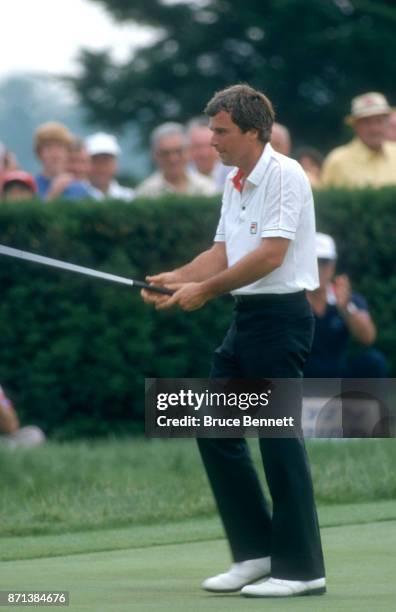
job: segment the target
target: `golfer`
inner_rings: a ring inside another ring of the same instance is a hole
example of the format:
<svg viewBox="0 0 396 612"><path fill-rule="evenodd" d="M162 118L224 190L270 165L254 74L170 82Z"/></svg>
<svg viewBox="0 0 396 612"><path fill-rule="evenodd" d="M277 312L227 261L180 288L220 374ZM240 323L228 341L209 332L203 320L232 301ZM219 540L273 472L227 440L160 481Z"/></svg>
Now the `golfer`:
<svg viewBox="0 0 396 612"><path fill-rule="evenodd" d="M142 291L142 299L162 310L176 305L187 311L196 310L215 297L231 292L235 299L234 319L221 346L215 350L211 374L214 378L301 378L304 364L310 350L313 334L313 317L304 291L318 287L313 197L308 180L297 162L273 150L269 144L274 117L272 105L264 94L246 85L235 85L215 94L204 111L209 115L212 143L224 164L237 167L230 172L225 185L221 215L213 246L183 267L147 278L149 282L176 289L172 297ZM303 441L297 438L260 438L260 447L265 473L273 504L272 517L269 511L245 440L200 438L198 445L230 545L233 561L229 570L204 581L202 587L211 592L241 591L242 596L265 597L323 594L326 590L324 564L309 465Z"/></svg>

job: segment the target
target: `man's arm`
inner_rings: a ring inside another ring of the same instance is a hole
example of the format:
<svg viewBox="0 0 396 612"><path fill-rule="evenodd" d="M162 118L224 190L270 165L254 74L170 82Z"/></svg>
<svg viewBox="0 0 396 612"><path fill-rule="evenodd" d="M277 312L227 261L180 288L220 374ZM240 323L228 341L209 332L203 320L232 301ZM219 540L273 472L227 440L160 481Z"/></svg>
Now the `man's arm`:
<svg viewBox="0 0 396 612"><path fill-rule="evenodd" d="M343 317L348 328L352 335L360 342L365 345L369 346L374 343L376 336L376 328L368 311L360 309L352 303L352 291L349 279L347 275L340 275L335 278L333 286L337 302L337 308Z"/></svg>
<svg viewBox="0 0 396 612"><path fill-rule="evenodd" d="M180 286L181 283L192 282L201 282L227 268L227 259L225 246L225 242L215 242L211 248L203 252L186 265L172 271L146 277L146 280L150 283L162 286ZM167 303L171 299L167 296L144 290L140 293L145 302L154 304L158 307Z"/></svg>
<svg viewBox="0 0 396 612"><path fill-rule="evenodd" d="M205 280L227 268L227 259L225 246L225 242L215 242L213 246L200 254L190 262L185 265L170 272L166 272L158 275L146 277L148 281L154 284L179 283L184 282L200 282Z"/></svg>
<svg viewBox="0 0 396 612"><path fill-rule="evenodd" d="M178 290L173 296L157 304L158 309L165 309L177 304L184 310L194 310L200 308L209 300L238 288L254 282L272 272L282 264L288 248L290 241L284 238L264 238L260 246L248 254L231 267L224 269L200 282L190 282L178 287L173 287Z"/></svg>

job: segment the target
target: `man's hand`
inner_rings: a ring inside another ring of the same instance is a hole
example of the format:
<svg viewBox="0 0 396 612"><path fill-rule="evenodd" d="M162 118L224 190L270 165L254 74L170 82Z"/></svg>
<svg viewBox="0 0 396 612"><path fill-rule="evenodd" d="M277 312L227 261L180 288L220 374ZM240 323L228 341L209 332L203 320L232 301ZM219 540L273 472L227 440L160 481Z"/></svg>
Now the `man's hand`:
<svg viewBox="0 0 396 612"><path fill-rule="evenodd" d="M169 284L174 284L178 282L178 277L176 272L171 271L162 273L152 276L147 276L146 281L150 284L171 288ZM141 296L145 303L154 305L157 309L160 306L164 305L164 307L171 307L166 305L172 296L165 295L157 293L142 288L141 292Z"/></svg>
<svg viewBox="0 0 396 612"><path fill-rule="evenodd" d="M345 311L349 302L350 302L352 293L351 289L351 285L349 279L347 275L338 275L334 280L334 284L333 286L337 304L337 306L341 311Z"/></svg>
<svg viewBox="0 0 396 612"><path fill-rule="evenodd" d="M204 283L192 282L180 284L171 284L167 287L176 291L170 298L156 303L156 308L159 310L167 309L177 305L183 310L188 311L192 311L201 308L211 297L204 285Z"/></svg>

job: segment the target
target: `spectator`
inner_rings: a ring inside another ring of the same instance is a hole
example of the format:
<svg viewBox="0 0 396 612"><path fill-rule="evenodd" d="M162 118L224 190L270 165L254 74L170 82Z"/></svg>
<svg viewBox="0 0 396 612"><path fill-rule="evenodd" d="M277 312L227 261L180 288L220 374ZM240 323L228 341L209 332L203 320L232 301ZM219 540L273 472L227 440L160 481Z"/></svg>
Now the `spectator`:
<svg viewBox="0 0 396 612"><path fill-rule="evenodd" d="M212 145L212 133L209 127L207 118L203 117L192 119L187 126L187 135L189 143L189 149L191 161L190 167L194 170L212 179L216 185L219 192L223 191L225 181L230 169L223 165L216 150Z"/></svg>
<svg viewBox="0 0 396 612"><path fill-rule="evenodd" d="M290 156L291 150L291 140L290 133L286 126L276 122L275 121L272 127L271 140L271 145L275 151L287 156Z"/></svg>
<svg viewBox="0 0 396 612"><path fill-rule="evenodd" d="M81 138L75 137L71 142L68 161L68 171L73 175L76 180L89 182L91 169L91 159L84 142Z"/></svg>
<svg viewBox="0 0 396 612"><path fill-rule="evenodd" d="M316 149L312 147L302 147L296 151L296 156L297 160L303 168L313 188L316 188L320 186L321 178L321 172L323 161L323 157L321 153Z"/></svg>
<svg viewBox="0 0 396 612"><path fill-rule="evenodd" d="M6 201L16 201L29 200L35 197L38 191L37 184L33 176L28 173L21 170L7 171L3 176L1 192L2 199Z"/></svg>
<svg viewBox="0 0 396 612"><path fill-rule="evenodd" d="M351 114L344 120L354 129L355 137L350 143L339 147L330 152L324 163L322 174L322 186L362 187L367 186L379 187L390 184L396 184L396 143L386 142L386 128L387 120L392 110L382 93L372 92L353 98Z"/></svg>
<svg viewBox="0 0 396 612"><path fill-rule="evenodd" d="M39 195L43 200L48 201L61 197L69 199L77 199L90 197L87 189L82 182L76 180L71 173L67 172L68 157L70 148L72 141L72 136L68 129L62 124L54 122L50 122L40 125L35 134L34 141L35 151L42 165L42 173L36 177Z"/></svg>
<svg viewBox="0 0 396 612"><path fill-rule="evenodd" d="M86 140L86 148L91 160L90 180L98 195L99 199L110 198L131 201L135 198L135 193L132 188L121 186L115 178L118 170L118 159L120 152L119 144L114 136L103 132L99 132L89 136Z"/></svg>
<svg viewBox="0 0 396 612"><path fill-rule="evenodd" d="M394 110L389 114L386 126L386 138L387 140L395 142L396 140L396 111Z"/></svg>
<svg viewBox="0 0 396 612"><path fill-rule="evenodd" d="M20 446L31 447L41 445L45 440L45 436L41 429L35 426L30 426L20 427L20 423L14 407L10 400L6 396L0 386L0 443L4 443L13 447Z"/></svg>
<svg viewBox="0 0 396 612"><path fill-rule="evenodd" d="M92 164L91 163L91 159L84 142L81 138L75 137L71 143L68 161L68 170L73 176L77 180L84 184L88 192L93 198L98 200L103 199L103 194L90 183L91 171Z"/></svg>
<svg viewBox="0 0 396 612"><path fill-rule="evenodd" d="M137 189L137 195L147 197L156 197L168 193L173 193L210 196L215 194L217 190L215 183L210 179L188 168L188 143L185 129L181 124L168 122L161 125L154 130L151 137L151 147L154 160L158 166L159 170L146 179Z"/></svg>
<svg viewBox="0 0 396 612"><path fill-rule="evenodd" d="M352 291L350 280L347 275L343 275L334 277L337 254L334 241L329 235L318 233L316 237L316 246L319 268L319 288L307 294L312 307L315 318L315 331L312 350L305 367L304 373L307 378L381 378L386 376L386 365L384 357L380 352L372 347L376 337L376 328L369 313L366 300L359 294ZM359 344L365 347L355 358L348 358L348 345L351 338L355 339Z"/></svg>

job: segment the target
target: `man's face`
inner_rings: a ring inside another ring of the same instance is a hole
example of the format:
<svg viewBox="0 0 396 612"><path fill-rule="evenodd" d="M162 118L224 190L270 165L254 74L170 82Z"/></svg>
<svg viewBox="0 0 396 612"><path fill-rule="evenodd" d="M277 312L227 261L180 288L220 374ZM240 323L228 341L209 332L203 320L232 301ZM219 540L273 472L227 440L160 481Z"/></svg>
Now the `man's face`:
<svg viewBox="0 0 396 612"><path fill-rule="evenodd" d="M289 156L291 152L291 145L290 136L288 132L284 126L274 123L272 127L271 138L271 145L274 150L284 155Z"/></svg>
<svg viewBox="0 0 396 612"><path fill-rule="evenodd" d="M322 289L328 286L331 282L333 278L335 273L335 269L336 265L334 260L324 259L319 258L318 261L319 278L320 288Z"/></svg>
<svg viewBox="0 0 396 612"><path fill-rule="evenodd" d="M218 153L223 164L230 166L239 166L241 161L248 156L252 146L252 132L242 132L240 128L233 122L229 113L225 111L221 111L214 116L210 118L210 128L212 132L212 144Z"/></svg>
<svg viewBox="0 0 396 612"><path fill-rule="evenodd" d="M191 158L200 173L207 175L210 175L215 165L219 158L216 150L212 145L212 133L208 126L196 126L191 129L189 133L190 153Z"/></svg>
<svg viewBox="0 0 396 612"><path fill-rule="evenodd" d="M154 159L165 178L170 182L177 180L184 177L186 173L186 167L188 163L188 154L187 145L182 135L178 134L170 134L159 139L154 154Z"/></svg>
<svg viewBox="0 0 396 612"><path fill-rule="evenodd" d="M42 145L38 153L38 155L42 163L45 174L52 178L66 171L68 159L68 148L64 143L57 141L51 141Z"/></svg>
<svg viewBox="0 0 396 612"><path fill-rule="evenodd" d="M377 116L365 117L356 119L354 128L357 135L367 147L378 152L380 150L385 139L385 134L387 118L387 115L375 115Z"/></svg>
<svg viewBox="0 0 396 612"><path fill-rule="evenodd" d="M107 190L117 171L117 158L113 155L101 153L91 157L91 171L90 175L92 184L100 189Z"/></svg>
<svg viewBox="0 0 396 612"><path fill-rule="evenodd" d="M396 112L392 112L389 116L386 123L386 139L392 141L396 141Z"/></svg>
<svg viewBox="0 0 396 612"><path fill-rule="evenodd" d="M90 175L91 167L91 159L87 151L83 148L78 150L71 151L69 155L68 164L68 171L78 180L88 180Z"/></svg>

